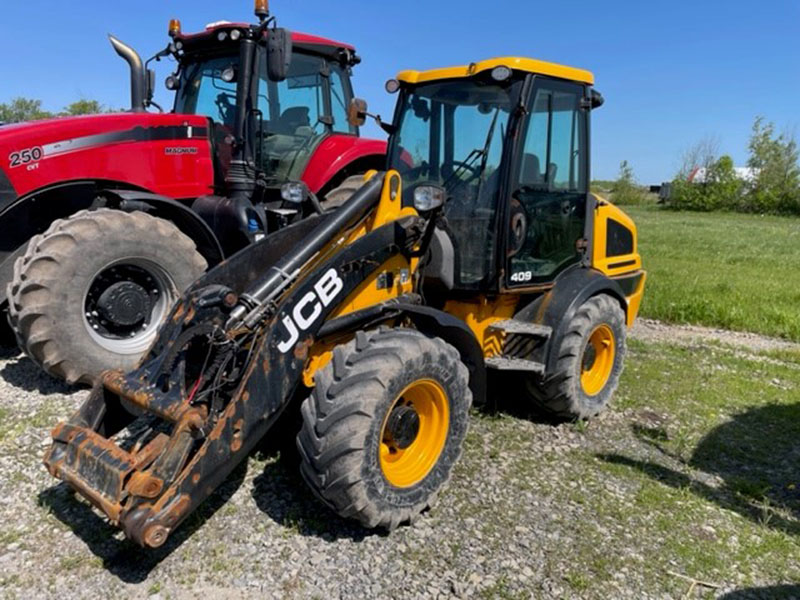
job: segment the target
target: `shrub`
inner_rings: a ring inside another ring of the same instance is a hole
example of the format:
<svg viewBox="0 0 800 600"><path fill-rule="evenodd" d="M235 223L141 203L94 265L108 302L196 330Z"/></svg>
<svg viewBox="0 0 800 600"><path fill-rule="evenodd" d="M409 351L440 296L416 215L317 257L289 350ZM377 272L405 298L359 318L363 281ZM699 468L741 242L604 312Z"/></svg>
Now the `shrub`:
<svg viewBox="0 0 800 600"><path fill-rule="evenodd" d="M670 207L681 210L709 211L718 210L736 210L739 205L744 183L737 177L732 157L724 155L706 168L705 176L702 182L690 182L686 176L678 176L672 183L672 191L670 201Z"/></svg>
<svg viewBox="0 0 800 600"><path fill-rule="evenodd" d="M622 161L618 177L613 183L612 187L611 200L614 204L621 205L640 205L647 201L647 191L641 186L637 184L633 170L627 161Z"/></svg>
<svg viewBox="0 0 800 600"><path fill-rule="evenodd" d="M749 144L750 157L747 165L756 172L753 181L749 184L742 208L748 212L800 214L800 168L798 164L798 146L794 135L786 132L776 136L773 123L766 123L762 117L757 117L754 123Z"/></svg>

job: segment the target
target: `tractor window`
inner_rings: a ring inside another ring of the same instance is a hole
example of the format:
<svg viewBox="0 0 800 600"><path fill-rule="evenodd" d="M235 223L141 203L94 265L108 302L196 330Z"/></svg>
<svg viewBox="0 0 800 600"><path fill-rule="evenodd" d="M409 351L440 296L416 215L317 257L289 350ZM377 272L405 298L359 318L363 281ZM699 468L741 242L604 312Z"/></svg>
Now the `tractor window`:
<svg viewBox="0 0 800 600"><path fill-rule="evenodd" d="M233 56L214 58L189 64L184 67L184 76L177 96L175 109L177 113L186 114L195 114L207 116L219 124L232 128L235 122L236 102L236 83L230 83L223 81L221 74L227 67L238 65L238 58Z"/></svg>
<svg viewBox="0 0 800 600"><path fill-rule="evenodd" d="M587 184L586 128L587 114L581 107L583 87L564 83L545 82L536 89L526 126L516 185L512 187L511 218L509 238L509 284L513 286L551 281L556 275L582 258L577 244L585 235Z"/></svg>
<svg viewBox="0 0 800 600"><path fill-rule="evenodd" d="M299 180L311 155L328 130L325 124L327 79L323 74L325 64L323 59L316 56L294 52L288 77L285 81L277 82L268 79L266 64L262 60L258 96L258 107L262 120L258 127L258 158L261 167L269 179L278 181Z"/></svg>
<svg viewBox="0 0 800 600"><path fill-rule="evenodd" d="M519 89L515 82L507 86L473 80L439 82L421 86L403 96L399 110L399 127L392 140L389 162L390 167L399 171L403 179L404 203L409 206L413 201L414 189L421 184L434 183L444 187L449 194L445 210L447 228L456 250L456 275L458 288L478 287L491 275L495 259L497 197L501 182L501 164L509 119Z"/></svg>
<svg viewBox="0 0 800 600"><path fill-rule="evenodd" d="M355 134L358 132L348 123L347 116L347 110L352 96L349 83L349 77L347 71L337 63L329 63L330 71L331 105L331 115L333 118L333 131L346 134Z"/></svg>

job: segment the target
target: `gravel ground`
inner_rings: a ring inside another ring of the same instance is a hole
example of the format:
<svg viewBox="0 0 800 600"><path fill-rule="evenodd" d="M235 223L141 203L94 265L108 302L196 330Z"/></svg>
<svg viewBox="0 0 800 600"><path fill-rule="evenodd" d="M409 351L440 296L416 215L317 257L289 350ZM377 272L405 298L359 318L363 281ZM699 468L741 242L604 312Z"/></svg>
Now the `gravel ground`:
<svg viewBox="0 0 800 600"><path fill-rule="evenodd" d="M636 321L633 331L633 337L647 342L682 344L700 342L708 342L735 347L750 353L784 351L800 351L800 344L748 332L741 332L691 325L674 325L663 323L657 320L640 318Z"/></svg>
<svg viewBox="0 0 800 600"><path fill-rule="evenodd" d="M413 527L404 527L389 535L372 533L331 515L310 496L289 460L269 450L252 456L172 537L166 547L154 552L137 549L45 472L40 461L52 426L76 408L88 392L51 380L13 349L0 350L0 596L27 598L52 597L253 598L377 598L526 597L663 598L680 597L691 584L678 574L656 590L643 569L635 532L613 531L615 538L630 541L613 550L621 560L599 588L581 581L580 555L587 547L596 552L614 524L613 518L589 534L582 525L596 520L593 509L568 495L591 483L616 498L632 497L627 480L593 478L580 456L583 450L609 453L638 442L608 434L626 429L631 413L611 410L584 432L574 425L547 423L530 414L475 415L463 457L448 488L435 508ZM636 336L655 342L663 338L691 343L705 337L726 343L741 341L740 336L692 328L673 328L645 321L636 328ZM769 348L785 349L783 342L760 339ZM691 586L692 598L710 589ZM735 589L731 581L712 595ZM512 390L498 389L502 401Z"/></svg>

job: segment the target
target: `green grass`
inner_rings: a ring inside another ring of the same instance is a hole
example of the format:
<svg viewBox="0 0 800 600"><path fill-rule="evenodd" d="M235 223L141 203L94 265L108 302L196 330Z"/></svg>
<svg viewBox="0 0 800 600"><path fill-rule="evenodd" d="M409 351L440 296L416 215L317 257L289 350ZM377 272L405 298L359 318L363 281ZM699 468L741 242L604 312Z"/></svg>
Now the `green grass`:
<svg viewBox="0 0 800 600"><path fill-rule="evenodd" d="M693 579L746 590L800 579L800 476L797 466L800 455L800 372L792 356L787 362L765 354L744 354L730 347L658 344L631 340L621 385L607 414L581 426L563 425L557 437L538 430L550 440L570 436L575 442L569 450L547 450L546 442L530 440L531 431L520 417L502 413L498 416L477 415L455 482L467 477L480 481L483 475L470 469L474 457L496 449L507 495L520 498L521 509L512 504L475 505L468 485L461 500L467 514L483 524L482 544L499 543L498 552L514 527L532 517L523 499L534 493L540 507L549 507L548 518L564 547L548 545L548 572L560 574L575 598L615 598L621 572L626 586L662 597L684 597ZM713 589L699 587L699 597L717 597Z"/></svg>
<svg viewBox="0 0 800 600"><path fill-rule="evenodd" d="M669 322L696 324L754 332L800 342L800 219L723 213L700 213L674 212L651 207L623 207L638 224L640 250L649 278L640 315Z"/></svg>

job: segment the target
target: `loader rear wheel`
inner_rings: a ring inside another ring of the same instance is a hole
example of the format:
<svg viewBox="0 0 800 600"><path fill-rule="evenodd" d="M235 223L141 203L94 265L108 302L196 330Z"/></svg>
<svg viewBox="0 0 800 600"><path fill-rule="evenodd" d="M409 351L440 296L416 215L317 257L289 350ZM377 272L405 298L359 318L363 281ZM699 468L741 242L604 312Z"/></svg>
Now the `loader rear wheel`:
<svg viewBox="0 0 800 600"><path fill-rule="evenodd" d="M8 319L21 348L47 372L70 383L93 383L104 370L115 368L126 370L133 367L155 338L158 329L181 292L205 271L207 263L197 251L193 242L170 222L140 212L128 213L107 208L94 211L81 211L69 218L55 221L47 231L31 240L25 253L14 265L14 278L8 289L9 306Z"/></svg>
<svg viewBox="0 0 800 600"><path fill-rule="evenodd" d="M570 322L559 347L552 350L558 353L558 360L554 372L546 374L544 379L525 378L525 384L530 396L542 409L560 418L575 419L585 419L595 416L604 410L617 388L622 370L626 348L626 336L625 315L618 301L607 295L599 295L590 299L580 307Z"/></svg>
<svg viewBox="0 0 800 600"><path fill-rule="evenodd" d="M447 482L460 454L468 426L468 415L472 400L467 367L461 361L457 350L439 338L429 338L414 330L393 329L358 333L354 340L335 349L332 362L315 375L315 389L302 405L303 426L297 438L302 476L317 496L342 517L357 519L368 528L381 527L391 530L403 523L410 522L434 503L439 492Z"/></svg>

